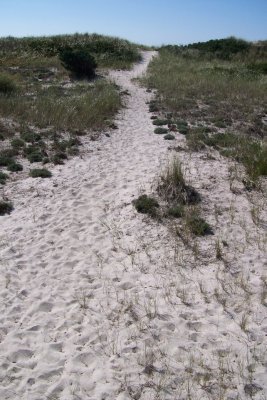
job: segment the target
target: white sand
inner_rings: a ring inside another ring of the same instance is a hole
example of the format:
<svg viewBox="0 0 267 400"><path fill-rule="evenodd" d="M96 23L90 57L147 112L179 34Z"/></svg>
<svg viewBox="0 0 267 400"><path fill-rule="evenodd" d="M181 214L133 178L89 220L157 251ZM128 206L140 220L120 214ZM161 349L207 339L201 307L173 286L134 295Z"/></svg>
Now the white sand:
<svg viewBox="0 0 267 400"><path fill-rule="evenodd" d="M123 89L128 89L127 106L118 116L117 123L119 129L95 142L88 143L83 158L75 157L63 166L54 167L52 179L45 180L29 178L6 184L5 194L13 200L15 209L10 216L1 217L0 255L1 259L0 304L0 399L42 400L47 399L75 400L136 399L246 399L245 391L255 390L255 399L266 399L267 288L265 300L263 288L264 224L253 224L250 212L251 205L243 189L236 195L229 188L228 162L215 153L216 160L204 159L201 153L192 155L182 150L179 155L185 166L188 179L202 193L204 215L215 228L216 236L196 240L192 250L171 235L167 227L136 213L131 203L141 192L151 193L151 186L162 165L166 163L170 143L153 133L147 102L152 95L130 80L145 71L153 52L145 52L144 61L130 72L116 71L111 75ZM226 240L229 246L223 248L224 262L215 258L215 239ZM261 210L260 219L264 218L263 211L264 200L257 194L254 199ZM178 134L176 144L183 145L183 137Z"/></svg>

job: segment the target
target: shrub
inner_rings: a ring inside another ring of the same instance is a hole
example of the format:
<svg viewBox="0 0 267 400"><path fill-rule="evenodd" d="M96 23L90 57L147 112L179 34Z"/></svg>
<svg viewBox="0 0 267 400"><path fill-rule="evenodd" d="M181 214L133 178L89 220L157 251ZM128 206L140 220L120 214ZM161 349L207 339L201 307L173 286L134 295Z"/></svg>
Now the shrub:
<svg viewBox="0 0 267 400"><path fill-rule="evenodd" d="M167 211L168 216L174 217L175 218L179 218L183 217L184 213L184 209L183 206L178 204L178 205L168 208Z"/></svg>
<svg viewBox="0 0 267 400"><path fill-rule="evenodd" d="M64 164L64 160L68 159L67 158L67 154L63 152L58 152L60 153L57 153L53 156L52 160L55 165L60 165Z"/></svg>
<svg viewBox="0 0 267 400"><path fill-rule="evenodd" d="M0 76L0 93L7 95L12 93L16 91L16 86L13 80L10 76L2 74Z"/></svg>
<svg viewBox="0 0 267 400"><path fill-rule="evenodd" d="M29 163L42 162L43 158L43 157L42 153L35 151L37 152L33 152L27 155L27 159L31 162Z"/></svg>
<svg viewBox="0 0 267 400"><path fill-rule="evenodd" d="M146 195L140 195L137 200L136 199L133 203L136 209L139 213L149 214L151 216L156 216L157 214L157 208L159 208L159 205L156 199L149 197Z"/></svg>
<svg viewBox="0 0 267 400"><path fill-rule="evenodd" d="M1 168L2 166L6 167L10 164L14 163L14 159L12 157L8 157L5 155L1 155L0 153L0 164Z"/></svg>
<svg viewBox="0 0 267 400"><path fill-rule="evenodd" d="M18 138L14 138L11 142L11 146L16 149L19 149L24 147L25 143L22 139Z"/></svg>
<svg viewBox="0 0 267 400"><path fill-rule="evenodd" d="M40 177L41 178L50 178L52 175L52 173L48 170L44 168L42 169L32 169L29 174L31 177L36 178Z"/></svg>
<svg viewBox="0 0 267 400"><path fill-rule="evenodd" d="M175 136L171 134L168 134L164 136L164 139L167 140L174 140L175 138Z"/></svg>
<svg viewBox="0 0 267 400"><path fill-rule="evenodd" d="M76 48L65 48L59 52L59 57L64 67L74 75L75 77L80 79L83 78L92 79L95 75L95 70L97 65L95 60L93 56L89 52L87 49Z"/></svg>
<svg viewBox="0 0 267 400"><path fill-rule="evenodd" d="M4 185L6 182L6 181L9 177L8 175L0 171L0 184Z"/></svg>
<svg viewBox="0 0 267 400"><path fill-rule="evenodd" d="M202 218L195 212L191 213L193 214L188 214L186 219L186 223L188 227L193 234L197 236L203 236L213 234L213 231L210 225Z"/></svg>
<svg viewBox="0 0 267 400"><path fill-rule="evenodd" d="M10 163L7 167L7 169L11 172L18 172L23 170L23 166L21 164L14 162Z"/></svg>
<svg viewBox="0 0 267 400"><path fill-rule="evenodd" d="M159 127L155 129L154 132L156 134L166 134L168 131L168 129L160 127Z"/></svg>
<svg viewBox="0 0 267 400"><path fill-rule="evenodd" d="M26 142L28 143L32 143L37 142L41 140L41 135L40 135L37 133L30 132L26 132L21 134L20 133L21 139L22 139Z"/></svg>
<svg viewBox="0 0 267 400"><path fill-rule="evenodd" d="M160 119L156 119L153 121L153 125L159 126L166 125L169 123L169 120L165 119L164 120Z"/></svg>
<svg viewBox="0 0 267 400"><path fill-rule="evenodd" d="M6 214L10 214L13 209L13 205L10 202L0 201L0 216L2 216Z"/></svg>

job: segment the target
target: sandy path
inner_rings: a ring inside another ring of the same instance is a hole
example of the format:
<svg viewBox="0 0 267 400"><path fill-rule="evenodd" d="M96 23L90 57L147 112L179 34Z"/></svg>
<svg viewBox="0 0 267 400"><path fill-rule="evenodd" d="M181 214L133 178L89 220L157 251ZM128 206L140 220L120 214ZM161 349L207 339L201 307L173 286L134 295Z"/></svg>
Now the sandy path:
<svg viewBox="0 0 267 400"><path fill-rule="evenodd" d="M98 142L88 142L83 158L76 157L64 165L54 167L52 180L27 179L7 184L5 191L14 201L15 209L10 216L1 217L0 255L1 259L0 314L0 399L45 400L129 400L175 399L210 400L266 400L267 392L266 368L267 364L267 280L265 259L266 253L266 199L261 192L247 193L240 179L240 168L211 150L191 154L186 149L184 136L177 134L173 146L179 145L179 157L184 165L187 181L199 191L202 197L201 209L204 216L213 227L216 235L203 238L175 238L164 225L136 213L131 202L139 193L148 192L161 166L165 164L170 143L153 133L147 102L151 95L130 80L144 72L153 53L146 52L142 63L129 72L113 72L112 77L124 90L128 89L127 107L121 111L116 122L119 128L108 137L102 136Z"/></svg>
<svg viewBox="0 0 267 400"><path fill-rule="evenodd" d="M153 133L146 102L152 96L130 80L144 73L153 53L147 52L142 63L129 72L114 72L111 77L124 89L129 91L127 108L120 113L117 123L119 130L112 132L111 138L103 137L100 141L90 143L92 152L80 159L75 158L63 166L54 168L52 180L34 180L30 178L13 184L6 192L14 201L15 209L11 216L1 218L1 303L0 332L1 376L0 399L33 399L62 398L103 399L103 393L109 393L109 398L114 398L120 384L109 383L111 357L105 353L106 339L102 337L107 335L106 313L112 312L114 305L108 311L109 292L115 290L122 278L122 265L124 256L119 257L113 238L121 236L121 230L128 232L129 238L136 229L134 213L131 203L141 187L148 187L168 146ZM122 285L124 293L133 283L136 277L129 275Z"/></svg>

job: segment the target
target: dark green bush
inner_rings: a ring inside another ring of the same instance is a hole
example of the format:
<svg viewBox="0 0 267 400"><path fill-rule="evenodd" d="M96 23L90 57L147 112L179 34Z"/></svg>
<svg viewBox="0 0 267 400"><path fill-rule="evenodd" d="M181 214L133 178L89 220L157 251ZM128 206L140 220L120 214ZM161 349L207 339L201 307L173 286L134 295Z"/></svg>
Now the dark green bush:
<svg viewBox="0 0 267 400"><path fill-rule="evenodd" d="M199 236L212 235L213 233L213 231L210 225L202 218L196 213L191 213L193 214L188 215L186 221L187 225L190 230L194 235Z"/></svg>
<svg viewBox="0 0 267 400"><path fill-rule="evenodd" d="M149 214L151 216L156 216L157 214L157 208L159 208L159 205L156 199L149 197L146 195L140 195L137 200L133 201L133 203L136 209L139 213Z"/></svg>
<svg viewBox="0 0 267 400"><path fill-rule="evenodd" d="M14 162L10 163L7 167L7 169L11 172L18 172L23 170L23 166L21 164Z"/></svg>
<svg viewBox="0 0 267 400"><path fill-rule="evenodd" d="M164 134L168 133L168 129L160 127L159 127L155 129L154 132L156 134Z"/></svg>
<svg viewBox="0 0 267 400"><path fill-rule="evenodd" d="M26 133L22 133L20 134L21 140L22 138L25 142L29 143L32 143L40 141L42 137L41 136L40 134L31 132L24 132Z"/></svg>
<svg viewBox="0 0 267 400"><path fill-rule="evenodd" d="M4 174L1 170L0 173L0 184L4 185L6 182L6 181L9 177L5 172Z"/></svg>
<svg viewBox="0 0 267 400"><path fill-rule="evenodd" d="M0 216L2 216L6 214L10 214L13 209L13 205L10 202L0 201Z"/></svg>
<svg viewBox="0 0 267 400"><path fill-rule="evenodd" d="M67 154L63 152L59 152L57 153L53 156L52 161L55 165L60 165L64 164L64 160L68 159L67 158Z"/></svg>
<svg viewBox="0 0 267 400"><path fill-rule="evenodd" d="M14 159L12 157L8 157L4 155L1 155L0 153L0 166L2 167L6 167L10 164L14 162Z"/></svg>
<svg viewBox="0 0 267 400"><path fill-rule="evenodd" d="M50 178L52 175L52 173L48 170L44 168L42 169L32 169L29 174L31 177L36 178L40 177L43 178Z"/></svg>
<svg viewBox="0 0 267 400"><path fill-rule="evenodd" d="M11 142L11 146L16 149L19 149L24 147L25 143L22 139L18 138L14 138Z"/></svg>
<svg viewBox="0 0 267 400"><path fill-rule="evenodd" d="M169 133L170 134L168 134L164 136L164 140L174 140L175 138L175 136Z"/></svg>
<svg viewBox="0 0 267 400"><path fill-rule="evenodd" d="M97 66L96 62L94 58L87 49L83 48L67 48L60 50L59 57L64 67L73 74L76 78L81 79L81 78L92 79L95 75L95 70Z"/></svg>
<svg viewBox="0 0 267 400"><path fill-rule="evenodd" d="M41 152L36 152L38 151L34 152L33 152L27 155L27 159L31 162L29 163L42 162L43 160L43 156Z"/></svg>
<svg viewBox="0 0 267 400"><path fill-rule="evenodd" d="M7 75L1 74L0 75L0 93L7 95L12 93L16 91L16 85L11 77Z"/></svg>
<svg viewBox="0 0 267 400"><path fill-rule="evenodd" d="M156 119L153 121L153 125L159 126L166 125L169 123L169 120L165 119L164 120L162 119Z"/></svg>

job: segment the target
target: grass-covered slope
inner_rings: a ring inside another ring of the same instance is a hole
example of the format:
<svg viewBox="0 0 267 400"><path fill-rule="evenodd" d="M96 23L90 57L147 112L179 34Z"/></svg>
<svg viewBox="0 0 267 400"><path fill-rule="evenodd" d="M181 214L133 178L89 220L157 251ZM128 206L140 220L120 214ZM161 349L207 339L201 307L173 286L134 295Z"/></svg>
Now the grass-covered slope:
<svg viewBox="0 0 267 400"><path fill-rule="evenodd" d="M198 149L203 145L209 145L214 142L217 136L211 142L210 137L219 132L226 133L233 138L231 144L226 146L218 145L225 155L230 155L245 163L250 176L254 178L267 174L267 161L266 138L267 130L266 119L267 111L266 107L267 79L264 66L267 65L267 50L265 42L253 44L231 38L223 40L213 41L186 46L165 46L159 50L160 55L151 63L146 83L151 88L156 88L158 91L157 108L173 113L173 122L181 120L186 121L189 127L186 132L191 148Z"/></svg>

